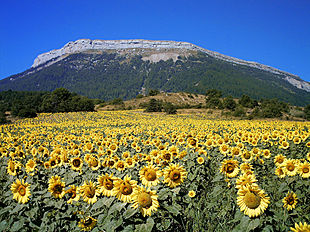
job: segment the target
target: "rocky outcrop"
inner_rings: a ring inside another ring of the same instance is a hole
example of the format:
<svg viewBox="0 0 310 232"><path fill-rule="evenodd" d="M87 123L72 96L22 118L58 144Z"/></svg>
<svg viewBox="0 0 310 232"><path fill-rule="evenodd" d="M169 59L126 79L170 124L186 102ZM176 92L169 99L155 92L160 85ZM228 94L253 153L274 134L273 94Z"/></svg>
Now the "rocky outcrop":
<svg viewBox="0 0 310 232"><path fill-rule="evenodd" d="M310 85L308 82L304 81L297 76L293 74L279 70L275 68L265 65L254 62L245 61L243 60L231 57L212 51L208 50L187 42L165 41L157 41L137 39L135 40L99 40L81 39L76 41L67 43L64 47L44 53L38 56L34 61L32 68L36 68L38 66L47 62L55 59L59 60L66 55L74 53L82 52L90 50L115 50L138 49L154 49L158 51L166 49L179 49L183 51L185 50L200 51L205 53L212 57L229 62L236 64L243 65L255 68L269 72L279 75L291 84L295 86L300 89L310 92ZM160 55L155 55L154 57L150 57L150 60L158 61L160 59Z"/></svg>

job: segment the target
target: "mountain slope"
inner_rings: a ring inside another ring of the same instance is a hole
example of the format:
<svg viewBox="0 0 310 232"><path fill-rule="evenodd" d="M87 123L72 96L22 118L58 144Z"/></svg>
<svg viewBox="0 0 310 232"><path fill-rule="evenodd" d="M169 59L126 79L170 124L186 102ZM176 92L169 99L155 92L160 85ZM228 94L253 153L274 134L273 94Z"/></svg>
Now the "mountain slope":
<svg viewBox="0 0 310 232"><path fill-rule="evenodd" d="M183 91L204 94L207 89L214 88L222 90L225 95L232 95L236 97L246 94L256 99L265 98L278 98L296 105L304 105L310 102L310 85L295 75L253 62L249 62L226 56L201 48L190 43L166 41L124 40L119 41L80 40L69 43L62 48L38 56L31 68L22 73L14 75L0 81L0 91L11 89L16 90L32 90L51 91L59 87L64 87L79 94L94 98L101 98L107 100L118 97L129 99L150 89L158 89L168 92L178 92Z"/></svg>

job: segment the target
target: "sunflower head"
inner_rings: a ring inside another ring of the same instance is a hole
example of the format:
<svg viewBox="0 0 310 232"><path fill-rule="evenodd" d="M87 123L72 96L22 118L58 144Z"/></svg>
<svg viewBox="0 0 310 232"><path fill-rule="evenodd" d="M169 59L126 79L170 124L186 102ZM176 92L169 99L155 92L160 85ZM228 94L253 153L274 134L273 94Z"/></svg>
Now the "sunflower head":
<svg viewBox="0 0 310 232"><path fill-rule="evenodd" d="M93 229L97 223L97 220L91 217L86 217L85 219L81 219L78 225L81 229L85 231L89 231Z"/></svg>
<svg viewBox="0 0 310 232"><path fill-rule="evenodd" d="M25 182L23 181L25 180L20 181L18 178L11 186L11 190L13 194L13 199L17 200L20 203L24 204L28 202L29 200L29 196L31 195L30 190L29 184Z"/></svg>
<svg viewBox="0 0 310 232"><path fill-rule="evenodd" d="M267 197L263 190L260 190L257 185L245 185L247 186L242 186L238 191L237 203L239 206L241 211L242 211L247 215L250 217L256 217L263 213L268 206L269 202L269 197Z"/></svg>
<svg viewBox="0 0 310 232"><path fill-rule="evenodd" d="M297 199L297 195L293 192L288 192L286 196L283 200L282 200L284 204L283 207L287 209L289 211L295 208L297 203L298 197Z"/></svg>
<svg viewBox="0 0 310 232"><path fill-rule="evenodd" d="M157 201L158 196L156 195L156 191L154 191L148 190L142 187L138 186L137 189L137 190L133 195L132 200L133 198L133 203L132 207L135 208L139 208L141 212L144 217L148 215L149 216L151 216L152 212L157 210L157 209L159 206L158 199Z"/></svg>
<svg viewBox="0 0 310 232"><path fill-rule="evenodd" d="M168 184L169 187L173 188L181 184L187 176L187 173L183 167L178 165L179 164L173 165L175 164L172 164L164 170L164 182Z"/></svg>

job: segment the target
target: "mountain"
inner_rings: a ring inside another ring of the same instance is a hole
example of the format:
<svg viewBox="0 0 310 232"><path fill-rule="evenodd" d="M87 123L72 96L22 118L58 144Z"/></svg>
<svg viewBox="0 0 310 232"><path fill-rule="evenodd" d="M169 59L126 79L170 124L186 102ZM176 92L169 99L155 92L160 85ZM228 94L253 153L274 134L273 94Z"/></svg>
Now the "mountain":
<svg viewBox="0 0 310 232"><path fill-rule="evenodd" d="M31 68L21 73L0 80L0 91L12 89L12 90L51 91L59 87L63 87L85 96L107 100L119 97L125 99L134 98L137 94L146 92L150 89L157 89L167 92L178 92L182 91L201 94L205 93L207 89L213 88L220 89L226 95L238 97L245 93L255 99L268 98L277 98L295 105L304 105L310 103L310 84L297 76L266 65L242 60L217 53L186 42L139 40L96 40L83 39L73 42L69 42L62 48L39 55L35 60Z"/></svg>

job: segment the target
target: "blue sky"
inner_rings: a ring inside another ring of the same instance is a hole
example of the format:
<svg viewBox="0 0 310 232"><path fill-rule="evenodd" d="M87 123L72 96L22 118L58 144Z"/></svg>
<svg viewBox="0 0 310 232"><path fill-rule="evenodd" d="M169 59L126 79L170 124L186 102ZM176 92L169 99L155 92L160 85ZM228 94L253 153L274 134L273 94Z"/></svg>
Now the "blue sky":
<svg viewBox="0 0 310 232"><path fill-rule="evenodd" d="M305 80L310 81L310 0L221 0L215 1L175 0L119 0L109 1L52 0L37 1L31 0L0 1L0 79L24 71L30 67L37 55L51 50L60 48L68 42L83 38L96 39L139 39L184 41L193 43L204 48L237 58L262 63L298 75Z"/></svg>

